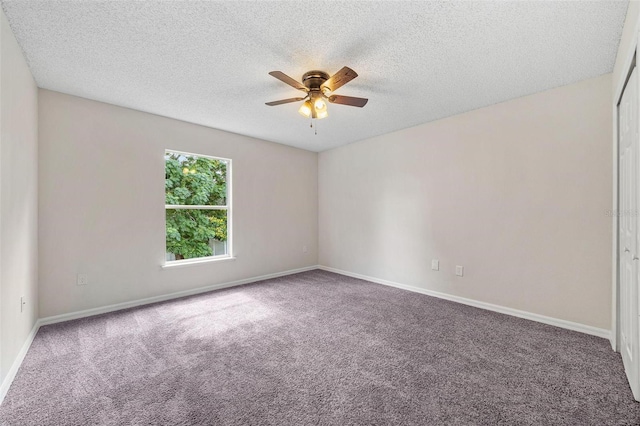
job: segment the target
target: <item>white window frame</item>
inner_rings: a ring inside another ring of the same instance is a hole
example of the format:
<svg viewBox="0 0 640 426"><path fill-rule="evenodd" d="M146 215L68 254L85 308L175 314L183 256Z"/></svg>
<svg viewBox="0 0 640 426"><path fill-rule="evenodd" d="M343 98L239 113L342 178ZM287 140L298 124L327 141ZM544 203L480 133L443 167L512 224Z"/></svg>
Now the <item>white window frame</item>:
<svg viewBox="0 0 640 426"><path fill-rule="evenodd" d="M209 155L192 153L178 150L169 149L165 149L163 159L169 153L205 158L227 162L226 177L226 206L188 205L173 205L165 204L165 235L164 262L163 267L170 267L197 264L227 260L234 260L233 254L232 217L232 160L228 158L218 157ZM166 209L189 209L212 210L227 210L227 254L223 255L211 256L170 261L166 259Z"/></svg>

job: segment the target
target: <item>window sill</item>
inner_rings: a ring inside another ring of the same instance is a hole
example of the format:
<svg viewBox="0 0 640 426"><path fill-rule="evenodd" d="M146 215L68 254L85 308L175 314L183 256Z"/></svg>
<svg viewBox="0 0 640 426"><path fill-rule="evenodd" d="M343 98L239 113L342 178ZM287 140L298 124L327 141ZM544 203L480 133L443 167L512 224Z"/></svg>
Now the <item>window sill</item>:
<svg viewBox="0 0 640 426"><path fill-rule="evenodd" d="M162 269L168 269L178 267L188 266L219 262L225 261L236 260L236 257L230 256L224 256L226 257L205 258L189 259L185 260L169 261L162 265L161 266Z"/></svg>

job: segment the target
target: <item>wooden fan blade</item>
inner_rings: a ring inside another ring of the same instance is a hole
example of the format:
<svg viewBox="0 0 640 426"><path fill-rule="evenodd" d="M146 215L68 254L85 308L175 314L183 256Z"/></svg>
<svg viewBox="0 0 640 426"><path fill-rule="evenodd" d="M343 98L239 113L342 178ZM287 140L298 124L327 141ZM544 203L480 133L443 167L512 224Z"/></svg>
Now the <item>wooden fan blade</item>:
<svg viewBox="0 0 640 426"><path fill-rule="evenodd" d="M345 66L340 70L323 83L321 87L326 88L333 92L345 84L357 77L358 75L355 71L350 68Z"/></svg>
<svg viewBox="0 0 640 426"><path fill-rule="evenodd" d="M301 101L305 99L304 97L299 97L295 98L292 98L275 101L264 103L269 106L274 106L289 103L294 102Z"/></svg>
<svg viewBox="0 0 640 426"><path fill-rule="evenodd" d="M305 91L306 93L307 89L304 85L303 85L294 79L288 76L280 71L273 71L268 74L291 86L299 90Z"/></svg>
<svg viewBox="0 0 640 426"><path fill-rule="evenodd" d="M346 105L360 107L364 107L367 103L369 99L363 98L353 97L337 95L333 95L328 98L329 102L333 103Z"/></svg>

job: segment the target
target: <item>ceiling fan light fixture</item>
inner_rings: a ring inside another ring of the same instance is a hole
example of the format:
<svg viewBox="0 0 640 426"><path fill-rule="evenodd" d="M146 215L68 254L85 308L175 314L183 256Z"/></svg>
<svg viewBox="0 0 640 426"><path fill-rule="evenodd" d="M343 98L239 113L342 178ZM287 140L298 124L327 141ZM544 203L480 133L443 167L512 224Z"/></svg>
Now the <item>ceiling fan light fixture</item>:
<svg viewBox="0 0 640 426"><path fill-rule="evenodd" d="M299 113L305 117L309 118L311 115L313 106L310 100L306 100L302 105L298 111Z"/></svg>
<svg viewBox="0 0 640 426"><path fill-rule="evenodd" d="M328 115L327 106L325 101L321 99L316 99L313 105L316 113L316 118L318 119L322 119L327 117Z"/></svg>
<svg viewBox="0 0 640 426"><path fill-rule="evenodd" d="M317 115L316 113L317 119L322 119L328 117L328 113L326 109L326 108L322 111L317 111Z"/></svg>

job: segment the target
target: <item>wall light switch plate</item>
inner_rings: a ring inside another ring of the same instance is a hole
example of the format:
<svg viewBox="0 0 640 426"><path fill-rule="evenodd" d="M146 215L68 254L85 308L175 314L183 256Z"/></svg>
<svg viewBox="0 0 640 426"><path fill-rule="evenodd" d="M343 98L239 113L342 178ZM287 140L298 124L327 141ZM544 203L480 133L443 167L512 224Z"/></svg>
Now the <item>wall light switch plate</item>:
<svg viewBox="0 0 640 426"><path fill-rule="evenodd" d="M83 286L88 284L88 275L86 274L78 274L77 277L77 285L79 286Z"/></svg>
<svg viewBox="0 0 640 426"><path fill-rule="evenodd" d="M464 270L463 266L456 265L456 275L462 277L463 275Z"/></svg>
<svg viewBox="0 0 640 426"><path fill-rule="evenodd" d="M308 251L308 247L305 245L302 246L302 251L303 253L307 253Z"/></svg>
<svg viewBox="0 0 640 426"><path fill-rule="evenodd" d="M432 270L437 271L439 270L439 260L435 259L432 260L431 268Z"/></svg>

